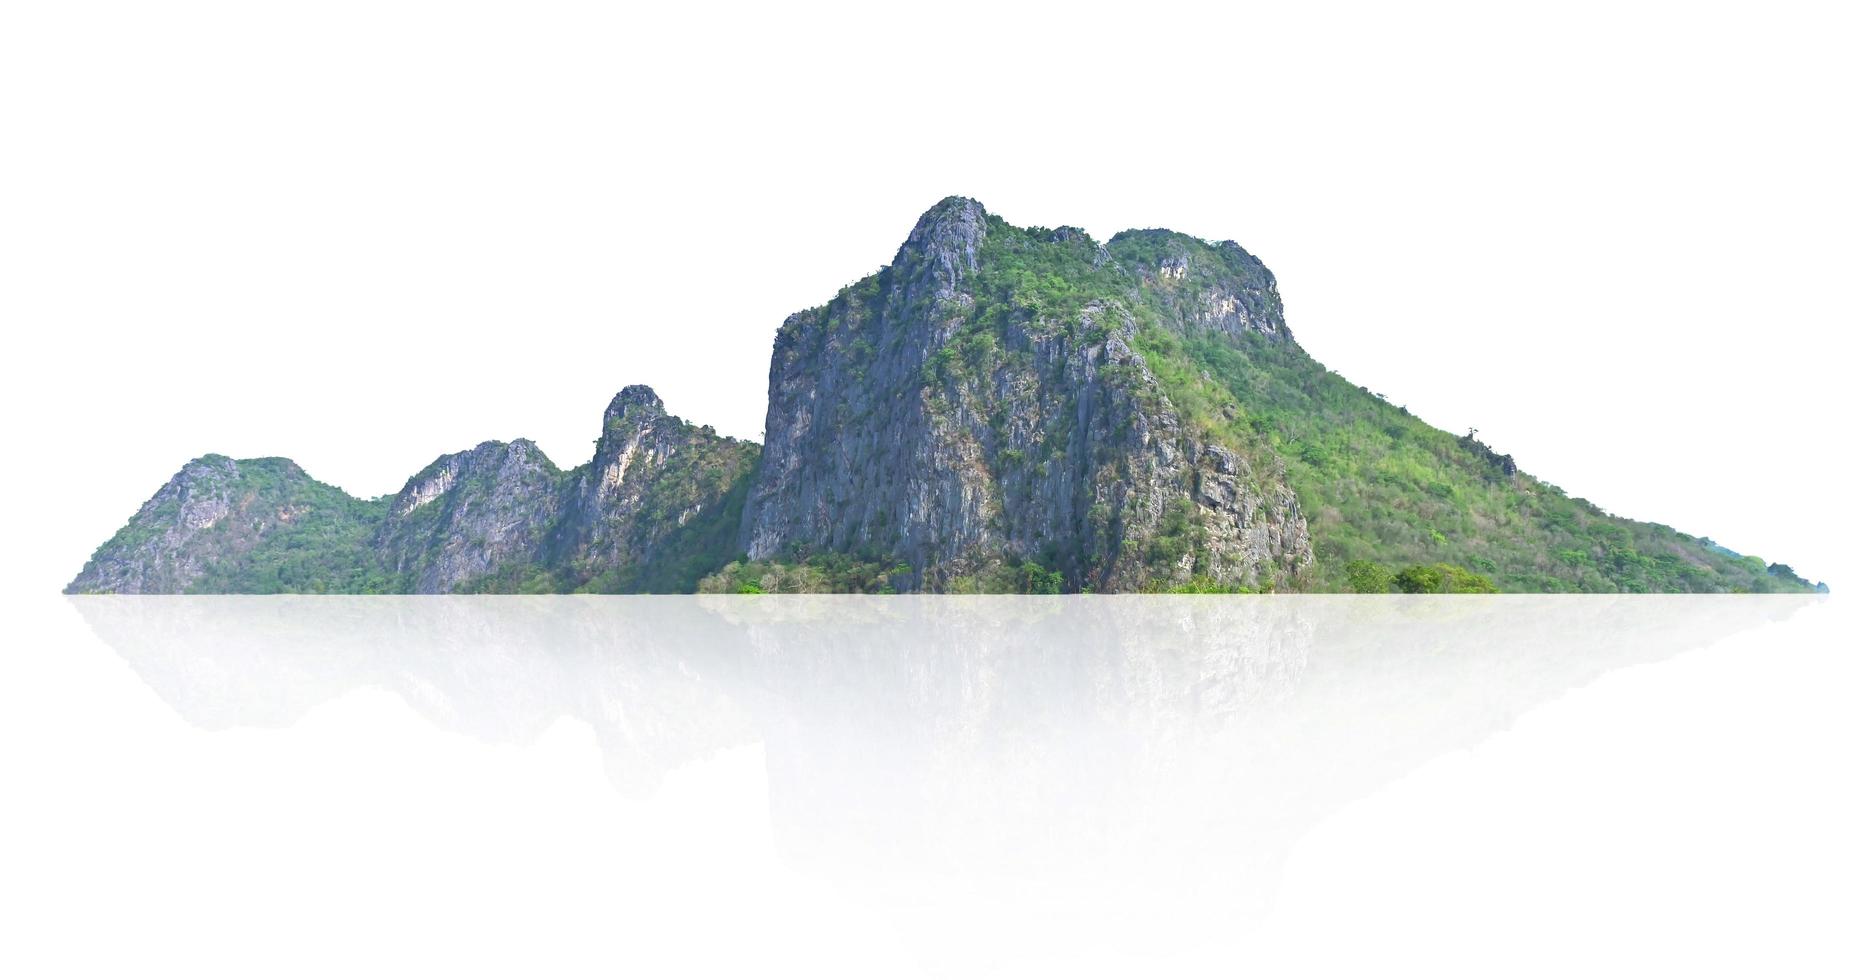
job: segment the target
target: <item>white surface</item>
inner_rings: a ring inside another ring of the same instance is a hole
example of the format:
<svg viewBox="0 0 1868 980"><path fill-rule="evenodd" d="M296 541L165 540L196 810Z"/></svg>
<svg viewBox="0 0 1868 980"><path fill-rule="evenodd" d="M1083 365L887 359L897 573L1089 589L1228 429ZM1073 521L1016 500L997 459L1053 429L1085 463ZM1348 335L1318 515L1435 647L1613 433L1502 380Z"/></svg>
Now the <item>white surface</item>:
<svg viewBox="0 0 1868 980"><path fill-rule="evenodd" d="M781 320L888 261L920 212L945 194L969 194L1019 224L1080 224L1096 235L1156 225L1243 243L1278 274L1296 338L1326 364L1454 433L1470 428L1528 469L1619 514L1664 522L1845 586L1865 546L1855 508L1867 238L1864 8L1849 3L1285 4L700 4L329 2L315 3L26 1L0 6L0 324L7 336L8 465L41 524L7 564L36 590L59 586L182 462L204 453L288 456L352 493L385 494L440 453L525 435L567 467L588 457L608 397L627 383L653 384L674 412L748 438L761 434L771 340Z"/></svg>
<svg viewBox="0 0 1868 980"><path fill-rule="evenodd" d="M39 977L181 973L193 976L1101 976L1174 975L1699 976L1860 976L1863 850L1861 615L1840 600L1641 598L791 599L727 598L38 599L19 607L23 644L0 659L0 758L9 803L0 811L0 974Z"/></svg>

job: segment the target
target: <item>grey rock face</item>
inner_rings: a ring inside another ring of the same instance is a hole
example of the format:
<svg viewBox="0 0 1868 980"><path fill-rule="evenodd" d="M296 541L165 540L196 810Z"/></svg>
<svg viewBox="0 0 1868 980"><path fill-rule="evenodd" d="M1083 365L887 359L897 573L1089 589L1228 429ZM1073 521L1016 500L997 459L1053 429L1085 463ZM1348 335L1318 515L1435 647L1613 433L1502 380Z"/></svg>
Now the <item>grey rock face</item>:
<svg viewBox="0 0 1868 980"><path fill-rule="evenodd" d="M468 451L444 455L411 479L390 503L388 515L375 536L375 544L391 572L408 578L408 591L424 593L452 592L508 565L542 561L547 531L558 509L561 472L530 440L507 442L488 441Z"/></svg>
<svg viewBox="0 0 1868 980"><path fill-rule="evenodd" d="M139 532L133 535L121 533L106 547L115 547L110 560L91 560L69 587L72 592L182 592L198 577L207 555L195 548L196 542L222 524L234 509L234 491L242 481L238 462L223 456L205 456L190 462L140 508L130 524Z"/></svg>
<svg viewBox="0 0 1868 980"><path fill-rule="evenodd" d="M100 548L66 590L75 593L175 593L193 591L347 591L367 586L364 551L369 528L382 511L378 505L349 497L335 488L315 481L291 460L272 458L241 460L211 454L189 462L142 506L128 524ZM291 568L286 566L299 542L314 542ZM234 588L243 581L252 588Z"/></svg>
<svg viewBox="0 0 1868 980"><path fill-rule="evenodd" d="M578 582L607 581L619 588L672 588L679 584L665 574L678 565L687 569L679 578L695 578L733 558L740 502L758 454L758 445L720 436L710 426L697 426L668 414L656 394L644 385L624 388L606 408L603 431L593 460L570 474L565 487L565 508L555 533L554 557Z"/></svg>
<svg viewBox="0 0 1868 980"><path fill-rule="evenodd" d="M966 199L947 199L924 215L891 265L823 306L788 318L774 346L764 456L745 512L741 541L752 560L791 559L829 551L902 562L908 588L944 589L1010 564L1033 561L1062 572L1068 587L1118 591L1184 583L1199 575L1227 584L1284 583L1311 561L1307 529L1293 494L1270 473L1255 473L1244 458L1189 431L1136 347L1137 310L1186 322L1185 328L1282 330L1274 286L1242 275L1207 283L1190 293L1184 275L1164 285L1112 263L1110 253L1078 230L1016 230ZM1057 270L1107 287L1061 306L1028 299L1033 270ZM1172 277L1172 262L1152 274Z"/></svg>
<svg viewBox="0 0 1868 980"><path fill-rule="evenodd" d="M234 592L682 591L735 556L739 509L759 448L670 416L651 390L631 386L610 403L595 458L563 473L531 441L490 442L436 459L393 496L364 502L313 480L289 460L201 457L176 474L91 560L66 591L127 593Z"/></svg>
<svg viewBox="0 0 1868 980"><path fill-rule="evenodd" d="M1184 333L1210 330L1236 338L1252 332L1287 341L1292 340L1273 275L1262 262L1230 240L1209 247L1177 232L1154 229L1121 232L1111 239L1109 248L1132 257L1129 270L1140 284L1149 304L1167 315L1171 322Z"/></svg>

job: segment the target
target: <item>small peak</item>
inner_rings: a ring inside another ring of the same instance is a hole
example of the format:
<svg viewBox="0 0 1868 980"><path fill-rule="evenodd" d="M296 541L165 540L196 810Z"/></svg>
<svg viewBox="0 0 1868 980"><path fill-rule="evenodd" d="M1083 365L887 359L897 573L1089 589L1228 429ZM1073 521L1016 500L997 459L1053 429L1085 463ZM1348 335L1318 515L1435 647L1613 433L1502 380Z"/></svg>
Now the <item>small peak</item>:
<svg viewBox="0 0 1868 980"><path fill-rule="evenodd" d="M654 415L666 414L663 403L653 389L645 385L631 385L622 389L611 401L605 412L605 423L627 416L641 415L645 412Z"/></svg>
<svg viewBox="0 0 1868 980"><path fill-rule="evenodd" d="M950 195L937 202L923 213L921 221L925 222L932 218L942 215L965 213L973 213L981 216L985 215L985 209L977 200L964 196Z"/></svg>
<svg viewBox="0 0 1868 980"><path fill-rule="evenodd" d="M169 491L214 485L240 477L240 462L230 457L216 453L209 453L189 460L165 482L163 489Z"/></svg>
<svg viewBox="0 0 1868 980"><path fill-rule="evenodd" d="M436 461L436 465L446 464L455 461L467 467L502 466L511 463L545 459L543 452L529 439L520 438L509 441L497 440L487 440L475 445L472 449L445 455Z"/></svg>
<svg viewBox="0 0 1868 980"><path fill-rule="evenodd" d="M606 457L615 451L618 441L627 442L653 427L668 417L661 400L651 388L641 385L632 385L623 389L612 399L604 414L602 427L597 442L598 458Z"/></svg>
<svg viewBox="0 0 1868 980"><path fill-rule="evenodd" d="M910 244L938 242L955 236L976 237L978 231L985 226L987 213L980 203L970 198L950 195L930 207L920 216L908 240Z"/></svg>
<svg viewBox="0 0 1868 980"><path fill-rule="evenodd" d="M898 264L912 252L930 257L937 263L940 275L947 288L955 288L961 275L977 268L977 252L986 232L988 214L977 201L965 197L951 196L939 201L922 215L896 256Z"/></svg>

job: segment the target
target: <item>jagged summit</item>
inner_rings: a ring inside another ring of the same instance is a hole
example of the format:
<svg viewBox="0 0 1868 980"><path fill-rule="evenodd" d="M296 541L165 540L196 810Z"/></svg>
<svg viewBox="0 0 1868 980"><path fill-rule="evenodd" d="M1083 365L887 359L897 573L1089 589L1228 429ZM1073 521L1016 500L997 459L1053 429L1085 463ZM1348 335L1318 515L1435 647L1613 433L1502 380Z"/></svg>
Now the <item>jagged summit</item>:
<svg viewBox="0 0 1868 980"><path fill-rule="evenodd" d="M921 283L931 284L948 294L955 290L962 275L977 269L979 247L990 217L976 201L962 197L948 197L937 203L922 215L897 253L891 267L907 274L921 273Z"/></svg>
<svg viewBox="0 0 1868 980"><path fill-rule="evenodd" d="M1273 469L1256 465L1237 448L1190 430L1170 406L1136 340L1149 321L1251 323L1255 280L1230 281L1227 258L1186 255L1194 240L1179 241L1166 275L1148 255L1119 256L1078 229L1018 229L966 197L943 199L921 217L892 264L826 306L788 318L775 349L766 423L767 442L742 525L742 544L755 563L823 553L861 554L894 569L894 585L919 589L973 589L1031 565L1062 587L1125 591L1204 580L1245 587L1295 587L1313 559L1303 516ZM824 392L838 393L833 411L823 404Z"/></svg>
<svg viewBox="0 0 1868 980"><path fill-rule="evenodd" d="M959 195L951 195L938 200L921 214L909 236L910 242L935 236L943 229L952 229L983 224L990 215L976 199Z"/></svg>
<svg viewBox="0 0 1868 980"><path fill-rule="evenodd" d="M665 414L665 408L661 399L652 388L646 385L629 385L620 390L613 398L606 409L604 417L606 422L634 411L646 411L658 415Z"/></svg>
<svg viewBox="0 0 1868 980"><path fill-rule="evenodd" d="M782 323L773 344L763 448L673 416L648 386L625 386L607 405L591 459L561 471L531 441L489 442L435 459L392 496L363 502L314 480L288 460L204 456L185 465L85 566L70 591L887 591L1266 590L1391 591L1809 591L1789 567L1735 554L1669 528L1616 518L1520 471L1506 452L1437 430L1325 369L1293 341L1272 271L1243 247L1156 228L1124 231L1101 244L1078 227L1017 228L966 197L946 197L920 216L890 264Z"/></svg>

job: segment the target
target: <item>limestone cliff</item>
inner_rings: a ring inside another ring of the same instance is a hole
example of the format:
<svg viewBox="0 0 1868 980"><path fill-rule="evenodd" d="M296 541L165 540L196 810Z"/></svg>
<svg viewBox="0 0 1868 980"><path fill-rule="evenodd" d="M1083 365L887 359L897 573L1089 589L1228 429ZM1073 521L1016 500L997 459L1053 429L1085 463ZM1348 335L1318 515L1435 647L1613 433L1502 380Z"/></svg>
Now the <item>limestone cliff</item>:
<svg viewBox="0 0 1868 980"><path fill-rule="evenodd" d="M751 560L792 560L826 552L858 554L900 566L903 587L935 589L978 582L1003 568L1033 562L1062 573L1064 588L1126 591L1180 585L1197 577L1230 586L1291 587L1312 562L1305 519L1277 470L1195 430L1171 402L1135 343L1140 317L1174 317L1191 325L1284 333L1274 285L1255 259L1210 277L1198 293L1184 287L1188 256L1164 256L1160 268L1131 272L1081 230L1016 229L967 199L951 198L925 213L890 265L820 307L791 316L778 333L770 376L765 450L745 514L741 537Z"/></svg>
<svg viewBox="0 0 1868 980"><path fill-rule="evenodd" d="M129 523L100 548L66 590L71 592L170 593L193 591L373 591L375 558L368 546L371 527L385 514L381 502L357 501L336 488L315 481L292 461L280 458L239 460L209 454L188 463L139 509Z"/></svg>
<svg viewBox="0 0 1868 980"><path fill-rule="evenodd" d="M493 441L436 459L390 497L362 501L312 479L287 459L238 460L209 455L190 463L141 508L126 527L100 548L66 591L134 593L231 592L692 591L696 580L734 557L740 505L759 447L671 417L651 390L638 386L625 389L608 407L594 460L564 473L531 440Z"/></svg>
<svg viewBox="0 0 1868 980"><path fill-rule="evenodd" d="M684 591L737 553L735 537L746 488L760 451L758 445L717 435L711 427L694 425L666 413L659 398L646 386L630 386L618 394L607 408L594 459L571 474L566 486L565 511L555 532L552 559L576 586L601 591Z"/></svg>
<svg viewBox="0 0 1868 980"><path fill-rule="evenodd" d="M559 507L562 476L557 467L528 439L509 443L489 441L467 451L442 456L410 480L393 499L373 541L390 573L405 582L408 591L426 593L455 591L513 565L535 565L543 560L546 536Z"/></svg>

